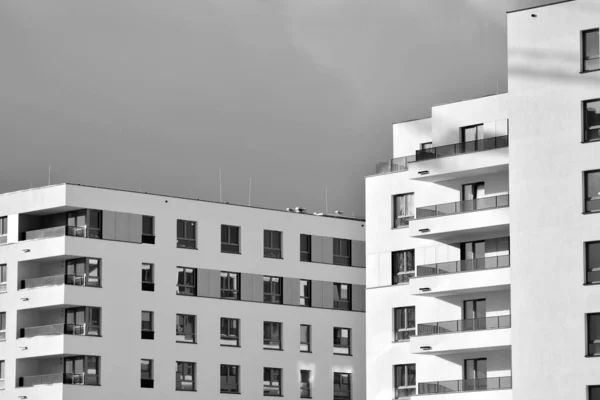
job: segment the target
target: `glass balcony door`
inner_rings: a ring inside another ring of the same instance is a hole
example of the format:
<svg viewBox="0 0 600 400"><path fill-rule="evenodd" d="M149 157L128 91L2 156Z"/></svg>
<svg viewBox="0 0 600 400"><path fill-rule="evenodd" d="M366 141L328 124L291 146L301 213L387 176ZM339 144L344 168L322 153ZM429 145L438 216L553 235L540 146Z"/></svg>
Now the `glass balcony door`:
<svg viewBox="0 0 600 400"><path fill-rule="evenodd" d="M463 127L461 130L460 140L463 152L467 153L477 151L482 149L478 148L484 143L480 141L484 138L484 124L478 124L478 125Z"/></svg>
<svg viewBox="0 0 600 400"><path fill-rule="evenodd" d="M99 361L99 357L91 356L79 356L77 357L68 357L64 359L64 383L68 384L89 385L99 385L99 372L98 367Z"/></svg>
<svg viewBox="0 0 600 400"><path fill-rule="evenodd" d="M461 244L461 260L471 260L464 263L462 270L474 270L481 269L485 267L484 265L480 266L477 264L486 262L484 260L486 252L485 247L485 241L475 241L473 242L466 242Z"/></svg>
<svg viewBox="0 0 600 400"><path fill-rule="evenodd" d="M67 213L67 235L72 236L94 238L100 239L102 237L101 232L101 225L102 215L100 210L88 210L84 209Z"/></svg>
<svg viewBox="0 0 600 400"><path fill-rule="evenodd" d="M476 330L485 329L486 313L486 299L478 299L476 300L470 300L464 301L463 310L463 318L464 330Z"/></svg>
<svg viewBox="0 0 600 400"><path fill-rule="evenodd" d="M483 358L477 359L464 359L464 391L483 390L487 390L487 359Z"/></svg>
<svg viewBox="0 0 600 400"><path fill-rule="evenodd" d="M65 309L65 334L80 335L100 336L100 308L90 307L80 307L76 308Z"/></svg>
<svg viewBox="0 0 600 400"><path fill-rule="evenodd" d="M462 200L461 207L461 212L472 211L478 209L477 204L477 199L485 198L485 193L484 182L476 182L478 183L466 184L462 186L461 199Z"/></svg>

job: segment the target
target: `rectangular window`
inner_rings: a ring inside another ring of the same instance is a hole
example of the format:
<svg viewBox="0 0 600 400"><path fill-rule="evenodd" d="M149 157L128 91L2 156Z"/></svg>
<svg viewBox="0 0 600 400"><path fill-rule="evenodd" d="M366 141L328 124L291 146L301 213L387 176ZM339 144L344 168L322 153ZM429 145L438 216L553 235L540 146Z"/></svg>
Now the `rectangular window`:
<svg viewBox="0 0 600 400"><path fill-rule="evenodd" d="M0 312L0 341L5 341L6 339L6 312Z"/></svg>
<svg viewBox="0 0 600 400"><path fill-rule="evenodd" d="M300 261L308 261L308 262L312 261L311 250L311 243L312 245L311 235L301 234L300 237Z"/></svg>
<svg viewBox="0 0 600 400"><path fill-rule="evenodd" d="M416 391L416 364L406 364L404 365L394 365L394 381L395 399L400 399L409 397L417 394Z"/></svg>
<svg viewBox="0 0 600 400"><path fill-rule="evenodd" d="M226 272L222 271L220 274L221 280L221 298L240 300L240 273Z"/></svg>
<svg viewBox="0 0 600 400"><path fill-rule="evenodd" d="M586 284L600 284L600 241L596 241L592 242L585 243L586 275Z"/></svg>
<svg viewBox="0 0 600 400"><path fill-rule="evenodd" d="M196 329L195 316L191 315L177 314L176 335L176 341L186 343L196 343Z"/></svg>
<svg viewBox="0 0 600 400"><path fill-rule="evenodd" d="M460 152L464 153L468 153L483 150L484 143L482 141L484 138L484 124L478 124L469 126L461 127L460 140L461 145Z"/></svg>
<svg viewBox="0 0 600 400"><path fill-rule="evenodd" d="M225 365L221 364L220 369L220 393L240 393L239 388L239 366L229 365Z"/></svg>
<svg viewBox="0 0 600 400"><path fill-rule="evenodd" d="M596 313L592 314L587 314L587 332L588 350L587 355L592 356L600 356L600 313Z"/></svg>
<svg viewBox="0 0 600 400"><path fill-rule="evenodd" d="M100 336L100 318L101 312L100 308L94 307L79 307L75 308L70 308L65 310L65 326L64 330L65 334L78 335Z"/></svg>
<svg viewBox="0 0 600 400"><path fill-rule="evenodd" d="M594 99L596 100L583 101L583 113L584 133L583 131L584 142L596 141L600 140L600 99Z"/></svg>
<svg viewBox="0 0 600 400"><path fill-rule="evenodd" d="M343 355L351 355L351 330L347 328L341 328L333 327L333 337L334 349L333 353Z"/></svg>
<svg viewBox="0 0 600 400"><path fill-rule="evenodd" d="M269 322L265 321L263 325L263 337L264 349L278 350L282 350L282 324L278 322Z"/></svg>
<svg viewBox="0 0 600 400"><path fill-rule="evenodd" d="M398 308L394 308L393 312L394 324L394 341L400 341L407 340L416 333L415 328L415 307L402 307Z"/></svg>
<svg viewBox="0 0 600 400"><path fill-rule="evenodd" d="M0 217L0 244L3 244L7 242L7 218L5 215L4 217Z"/></svg>
<svg viewBox="0 0 600 400"><path fill-rule="evenodd" d="M350 266L351 264L351 240L334 238L333 241L333 263L337 265Z"/></svg>
<svg viewBox="0 0 600 400"><path fill-rule="evenodd" d="M177 223L177 248L195 249L197 248L196 241L196 221L179 220L178 218Z"/></svg>
<svg viewBox="0 0 600 400"><path fill-rule="evenodd" d="M178 273L177 290L177 294L180 295L197 296L197 277L196 268L182 267L177 267Z"/></svg>
<svg viewBox="0 0 600 400"><path fill-rule="evenodd" d="M282 258L282 232L278 231L264 230L264 257L269 258Z"/></svg>
<svg viewBox="0 0 600 400"><path fill-rule="evenodd" d="M240 227L234 226L225 225L221 225L221 252L225 253L229 253L240 254Z"/></svg>
<svg viewBox="0 0 600 400"><path fill-rule="evenodd" d="M595 171L590 171L584 172L585 198L585 212L589 213L596 212L600 212L600 169Z"/></svg>
<svg viewBox="0 0 600 400"><path fill-rule="evenodd" d="M600 400L600 386L589 386L588 389L588 399L586 400Z"/></svg>
<svg viewBox="0 0 600 400"><path fill-rule="evenodd" d="M221 337L220 342L221 346L227 346L240 347L240 320L231 318L221 318Z"/></svg>
<svg viewBox="0 0 600 400"><path fill-rule="evenodd" d="M600 52L599 35L599 28L583 31L582 32L582 62L581 60L582 68L582 72L594 71L600 69L600 60L599 56Z"/></svg>
<svg viewBox="0 0 600 400"><path fill-rule="evenodd" d="M263 392L264 396L282 396L282 369L276 368L264 368L264 373Z"/></svg>
<svg viewBox="0 0 600 400"><path fill-rule="evenodd" d="M300 289L300 294L299 303L300 305L310 307L311 305L311 291L312 285L310 280L301 280L299 281Z"/></svg>
<svg viewBox="0 0 600 400"><path fill-rule="evenodd" d="M5 362L4 360L0 360L0 389L4 389L5 387Z"/></svg>
<svg viewBox="0 0 600 400"><path fill-rule="evenodd" d="M415 273L414 250L407 250L405 251L400 251L392 252L392 285L395 285L403 283L408 283L410 278L414 277Z"/></svg>
<svg viewBox="0 0 600 400"><path fill-rule="evenodd" d="M395 195L393 198L393 228L405 227L408 226L409 220L414 219L414 193L410 193L406 194Z"/></svg>
<svg viewBox="0 0 600 400"><path fill-rule="evenodd" d="M64 358L63 367L63 383L67 384L90 385L100 385L100 357L92 356L79 356L75 357L68 357Z"/></svg>
<svg viewBox="0 0 600 400"><path fill-rule="evenodd" d="M141 279L142 283L142 291L154 291L154 271L153 264L147 263L142 263L142 275Z"/></svg>
<svg viewBox="0 0 600 400"><path fill-rule="evenodd" d="M263 278L264 303L282 304L283 278L279 277L265 276Z"/></svg>
<svg viewBox="0 0 600 400"><path fill-rule="evenodd" d="M0 267L0 293L4 293L7 292L7 265L5 264L1 264Z"/></svg>
<svg viewBox="0 0 600 400"><path fill-rule="evenodd" d="M154 338L153 312L149 311L141 311L141 338L144 339L153 340Z"/></svg>
<svg viewBox="0 0 600 400"><path fill-rule="evenodd" d="M351 400L351 374L345 373L334 373L334 400Z"/></svg>
<svg viewBox="0 0 600 400"><path fill-rule="evenodd" d="M66 261L65 268L66 272L65 281L67 285L101 287L101 260L96 258L79 258L77 259L71 259Z"/></svg>
<svg viewBox="0 0 600 400"><path fill-rule="evenodd" d="M311 377L310 379L311 371L309 370L300 370L300 398L311 398Z"/></svg>
<svg viewBox="0 0 600 400"><path fill-rule="evenodd" d="M300 351L303 352L311 352L311 326L309 325L300 325Z"/></svg>
<svg viewBox="0 0 600 400"><path fill-rule="evenodd" d="M176 390L181 391L196 391L196 386L195 384L196 380L196 373L195 375L196 364L192 362L176 362L177 367L176 374Z"/></svg>
<svg viewBox="0 0 600 400"><path fill-rule="evenodd" d="M154 217L152 216L142 215L142 243L153 244L155 243L154 222Z"/></svg>
<svg viewBox="0 0 600 400"><path fill-rule="evenodd" d="M339 283L334 283L334 298L333 305L334 309L348 310L352 310L351 304L352 300L351 285L347 284Z"/></svg>
<svg viewBox="0 0 600 400"><path fill-rule="evenodd" d="M141 359L141 388L154 388L153 371L153 360L149 359Z"/></svg>

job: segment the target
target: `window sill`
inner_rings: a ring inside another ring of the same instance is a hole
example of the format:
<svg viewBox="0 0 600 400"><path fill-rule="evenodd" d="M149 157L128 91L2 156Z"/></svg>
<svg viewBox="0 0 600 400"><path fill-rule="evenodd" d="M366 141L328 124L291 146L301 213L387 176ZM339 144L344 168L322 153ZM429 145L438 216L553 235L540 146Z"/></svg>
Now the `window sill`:
<svg viewBox="0 0 600 400"><path fill-rule="evenodd" d="M395 340L391 342L393 343L406 343L410 342L410 339L403 339L401 340Z"/></svg>
<svg viewBox="0 0 600 400"><path fill-rule="evenodd" d="M196 247L185 247L177 246L178 249L194 250L198 250L198 248Z"/></svg>
<svg viewBox="0 0 600 400"><path fill-rule="evenodd" d="M409 227L409 225L404 225L406 226L392 227L391 226L391 230L405 229Z"/></svg>
<svg viewBox="0 0 600 400"><path fill-rule="evenodd" d="M263 396L268 397L283 397L283 395L275 395L267 394L263 394Z"/></svg>
<svg viewBox="0 0 600 400"><path fill-rule="evenodd" d="M230 345L220 344L220 347L226 347L241 348L241 345Z"/></svg>
<svg viewBox="0 0 600 400"><path fill-rule="evenodd" d="M283 351L283 349L281 348L278 349L266 348L263 347L263 350L276 351Z"/></svg>
<svg viewBox="0 0 600 400"><path fill-rule="evenodd" d="M285 258L281 257L275 257L263 256L263 258L270 259L282 260ZM277 397L281 397L283 396L279 396Z"/></svg>
<svg viewBox="0 0 600 400"><path fill-rule="evenodd" d="M176 389L176 391L181 392L197 392L197 390L196 389L188 390L190 389L185 390L187 389Z"/></svg>
<svg viewBox="0 0 600 400"><path fill-rule="evenodd" d="M194 341L194 342L178 341L176 341L176 343L187 344L196 344L198 343Z"/></svg>
<svg viewBox="0 0 600 400"><path fill-rule="evenodd" d="M238 251L239 252L225 251L221 251L221 254L226 254L241 255L242 253ZM239 394L241 393L237 393L235 394Z"/></svg>
<svg viewBox="0 0 600 400"><path fill-rule="evenodd" d="M597 72L600 71L600 69L595 69L593 70L582 70L581 69L580 74L584 74L593 72Z"/></svg>
<svg viewBox="0 0 600 400"><path fill-rule="evenodd" d="M600 282L598 283L584 283L583 286L600 286Z"/></svg>
<svg viewBox="0 0 600 400"><path fill-rule="evenodd" d="M583 357L588 358L600 358L600 354L596 355L586 355Z"/></svg>
<svg viewBox="0 0 600 400"><path fill-rule="evenodd" d="M228 394L239 395L242 393L240 392L225 392L221 391L220 394Z"/></svg>
<svg viewBox="0 0 600 400"><path fill-rule="evenodd" d="M307 353L312 354L312 351L304 351L300 350L300 353Z"/></svg>
<svg viewBox="0 0 600 400"><path fill-rule="evenodd" d="M597 140L585 140L581 141L581 144L594 143L596 143L600 142L600 139L595 139Z"/></svg>
<svg viewBox="0 0 600 400"><path fill-rule="evenodd" d="M353 355L351 354L347 354L333 353L333 355L341 356L350 357Z"/></svg>

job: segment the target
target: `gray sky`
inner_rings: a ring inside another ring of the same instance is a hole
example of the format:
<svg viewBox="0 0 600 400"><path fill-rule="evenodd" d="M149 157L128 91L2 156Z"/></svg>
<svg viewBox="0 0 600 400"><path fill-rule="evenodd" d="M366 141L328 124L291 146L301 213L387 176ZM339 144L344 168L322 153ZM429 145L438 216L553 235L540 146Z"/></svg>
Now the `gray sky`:
<svg viewBox="0 0 600 400"><path fill-rule="evenodd" d="M342 209L348 214L364 215L364 176L372 174L377 160L391 158L392 122L428 116L432 105L506 91L506 10L554 1L533 0L87 0L1 0L0 5L0 130L3 140L0 149L0 193L47 184L48 164L52 164L52 183L71 182L215 200L219 200L218 170L222 168L224 201L243 204L248 202L248 178L252 178L252 205L280 208L302 205L311 211L325 211L325 187L329 193L329 210Z"/></svg>

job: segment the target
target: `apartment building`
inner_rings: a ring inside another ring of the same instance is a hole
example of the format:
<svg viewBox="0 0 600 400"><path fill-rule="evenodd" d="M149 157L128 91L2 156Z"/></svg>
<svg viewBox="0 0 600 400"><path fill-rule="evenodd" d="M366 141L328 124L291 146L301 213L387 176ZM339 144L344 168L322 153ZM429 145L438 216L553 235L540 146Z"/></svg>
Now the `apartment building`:
<svg viewBox="0 0 600 400"><path fill-rule="evenodd" d="M0 195L0 399L26 399L30 400L132 398L157 399L254 399L272 397L352 400L365 398L365 264L364 221L352 218L265 209L79 185L61 184Z"/></svg>
<svg viewBox="0 0 600 400"><path fill-rule="evenodd" d="M372 400L411 398L461 400L600 399L600 286L600 215L600 117L600 63L599 52L600 0L578 0L508 13L508 93L433 107L429 118L394 124L394 159L377 164L377 174L366 179L367 254L367 399Z"/></svg>

